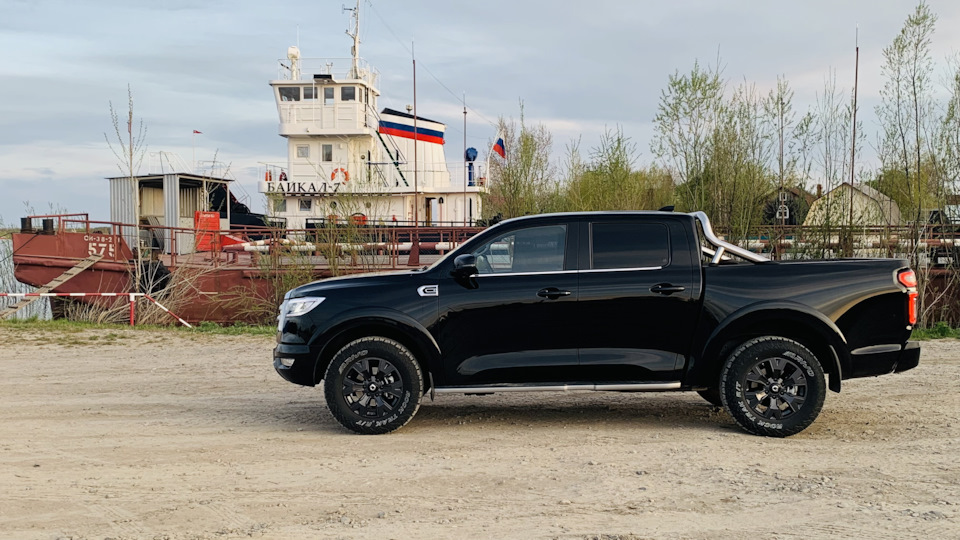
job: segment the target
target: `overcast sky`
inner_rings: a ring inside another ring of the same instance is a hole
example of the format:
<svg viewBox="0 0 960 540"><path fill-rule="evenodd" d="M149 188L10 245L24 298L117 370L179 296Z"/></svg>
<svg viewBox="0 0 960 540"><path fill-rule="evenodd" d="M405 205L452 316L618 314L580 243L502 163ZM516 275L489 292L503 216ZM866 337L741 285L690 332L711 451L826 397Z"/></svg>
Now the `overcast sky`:
<svg viewBox="0 0 960 540"><path fill-rule="evenodd" d="M872 112L882 86L881 55L917 4L909 0L879 0L783 2L712 0L662 2L597 0L512 1L364 0L361 30L361 55L380 71L381 107L401 108L412 102L411 41L417 56L418 113L447 124L447 159L459 160L463 149L462 94L469 108L466 140L486 155L498 116L518 118L522 99L527 123L542 123L553 133L555 158L561 158L568 143L581 136L585 152L597 144L604 130L620 126L639 148L639 165L651 162L649 143L660 93L674 71L688 72L695 62L715 64L718 54L730 82L751 81L765 94L782 74L795 90L795 110L802 112L813 103L833 69L840 89L852 89L856 26L860 27L860 108L870 142L876 129ZM342 0L295 1L213 0L0 0L0 221L14 225L30 206L37 214L53 210L90 213L95 220L109 218L107 176L118 175L117 162L103 136L112 132L108 101L125 116L128 83L133 90L136 116L146 124L148 152L143 172L157 168L159 152L177 153L185 163L193 160L193 130L197 130L196 160L226 162L256 209L264 207L256 188L259 163L286 164L286 141L277 134L278 117L268 81L277 77L277 61L298 38L303 57L348 57L348 14L341 11ZM941 74L948 58L960 49L960 1L933 0L928 4L939 17L933 51Z"/></svg>

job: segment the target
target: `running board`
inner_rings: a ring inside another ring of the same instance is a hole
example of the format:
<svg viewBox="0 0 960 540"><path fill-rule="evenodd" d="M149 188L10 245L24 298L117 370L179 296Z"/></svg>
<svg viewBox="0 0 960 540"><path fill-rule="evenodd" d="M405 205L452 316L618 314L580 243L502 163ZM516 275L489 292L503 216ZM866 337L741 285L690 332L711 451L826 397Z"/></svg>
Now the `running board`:
<svg viewBox="0 0 960 540"><path fill-rule="evenodd" d="M622 384L585 384L563 385L525 385L481 387L477 386L461 387L435 387L435 393L455 393L480 394L506 392L558 391L631 391L635 392L677 390L681 388L681 382L660 382L656 383Z"/></svg>

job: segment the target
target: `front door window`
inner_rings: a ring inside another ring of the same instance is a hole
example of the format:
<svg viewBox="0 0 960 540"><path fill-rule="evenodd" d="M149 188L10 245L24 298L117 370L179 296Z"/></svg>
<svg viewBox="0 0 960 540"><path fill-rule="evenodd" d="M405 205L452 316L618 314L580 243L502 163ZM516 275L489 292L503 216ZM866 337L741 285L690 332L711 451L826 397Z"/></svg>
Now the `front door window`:
<svg viewBox="0 0 960 540"><path fill-rule="evenodd" d="M563 270L566 232L566 225L552 225L518 230L507 233L492 240L476 251L478 272L482 275L488 274L554 272Z"/></svg>

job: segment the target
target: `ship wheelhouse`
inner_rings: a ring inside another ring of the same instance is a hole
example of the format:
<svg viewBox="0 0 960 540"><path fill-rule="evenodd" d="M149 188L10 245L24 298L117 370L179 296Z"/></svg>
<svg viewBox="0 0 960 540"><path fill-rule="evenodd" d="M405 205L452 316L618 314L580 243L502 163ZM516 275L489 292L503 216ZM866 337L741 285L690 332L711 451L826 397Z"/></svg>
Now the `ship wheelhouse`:
<svg viewBox="0 0 960 540"><path fill-rule="evenodd" d="M281 60L278 79L270 81L279 117L278 133L288 140L287 167L267 165L258 190L267 197L267 215L283 220L291 230L351 221L356 223L421 225L452 224L473 225L480 216L479 203L480 182L467 177L465 164L453 183L444 155L445 124L410 114L410 106L407 112L379 108L378 72L358 57L359 38L354 31L353 57L326 59L301 58L298 47L290 47L286 60Z"/></svg>

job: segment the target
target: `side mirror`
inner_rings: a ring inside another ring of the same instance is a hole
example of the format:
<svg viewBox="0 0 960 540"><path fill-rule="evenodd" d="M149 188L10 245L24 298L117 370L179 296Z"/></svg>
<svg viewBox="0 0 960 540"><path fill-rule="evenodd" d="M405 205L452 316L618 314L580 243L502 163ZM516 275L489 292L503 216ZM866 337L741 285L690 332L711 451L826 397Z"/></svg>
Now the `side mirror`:
<svg viewBox="0 0 960 540"><path fill-rule="evenodd" d="M472 254L463 254L458 256L454 260L454 267L451 273L456 281L467 288L474 289L478 288L477 280L473 277L478 273L476 256Z"/></svg>
<svg viewBox="0 0 960 540"><path fill-rule="evenodd" d="M454 267L452 272L455 277L460 277L465 278L478 273L476 255L467 253L457 256L454 260Z"/></svg>

